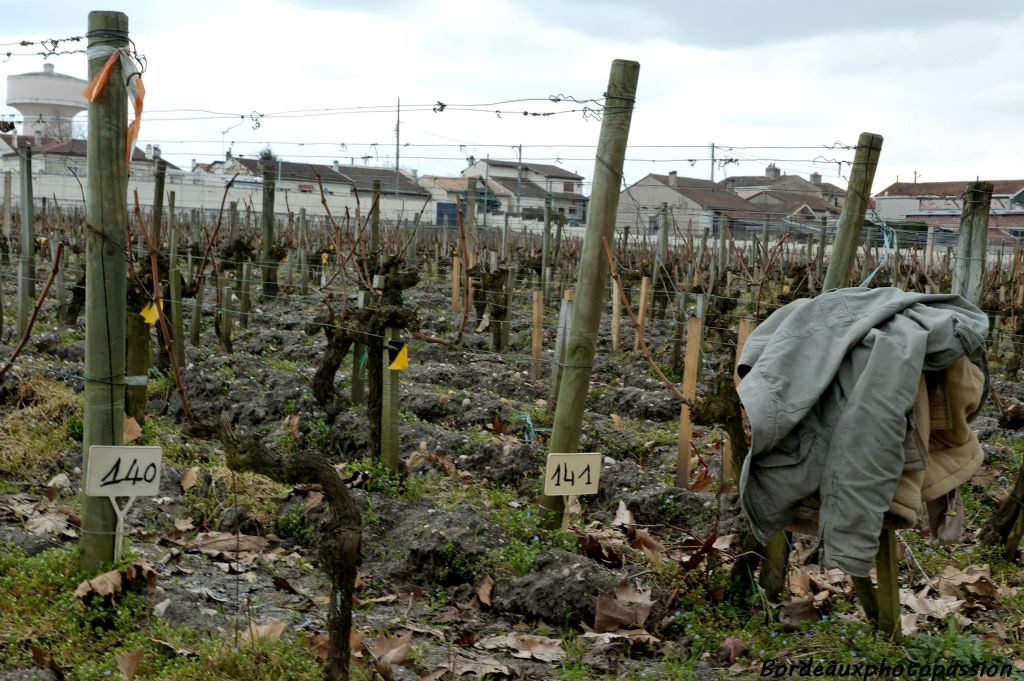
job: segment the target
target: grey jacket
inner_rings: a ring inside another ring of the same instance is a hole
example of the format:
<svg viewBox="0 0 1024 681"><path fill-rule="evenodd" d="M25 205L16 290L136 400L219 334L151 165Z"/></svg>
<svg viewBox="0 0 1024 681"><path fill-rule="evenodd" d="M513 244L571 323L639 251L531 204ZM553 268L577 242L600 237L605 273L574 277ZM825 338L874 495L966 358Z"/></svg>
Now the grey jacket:
<svg viewBox="0 0 1024 681"><path fill-rule="evenodd" d="M795 509L804 498L820 495L819 529L823 542L823 566L835 566L854 576L867 576L876 551L884 513L889 507L904 465L903 443L922 370L942 370L964 354L984 372L988 395L988 375L984 341L988 327L987 317L960 296L910 293L894 288L829 290L816 298L795 301L774 312L748 338L739 361L739 395L749 418L752 434L751 448L740 473L741 504L759 541L789 525Z"/></svg>

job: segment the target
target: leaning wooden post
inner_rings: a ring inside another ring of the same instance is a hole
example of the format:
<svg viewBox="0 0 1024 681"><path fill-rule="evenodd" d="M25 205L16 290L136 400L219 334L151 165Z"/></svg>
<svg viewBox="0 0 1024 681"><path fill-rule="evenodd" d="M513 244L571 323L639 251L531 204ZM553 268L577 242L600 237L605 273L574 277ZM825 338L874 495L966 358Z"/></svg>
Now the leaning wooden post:
<svg viewBox="0 0 1024 681"><path fill-rule="evenodd" d="M221 285L218 292L219 308L219 335L222 351L230 354L232 350L232 317L231 310L232 294L230 282L222 271L220 281Z"/></svg>
<svg viewBox="0 0 1024 681"><path fill-rule="evenodd" d="M250 261L244 260L241 264L240 282L239 289L239 320L240 328L247 329L250 321L251 305L251 269L252 265Z"/></svg>
<svg viewBox="0 0 1024 681"><path fill-rule="evenodd" d="M621 307L620 293L617 286L613 286L611 293L611 304L612 308L611 325L611 348L615 353L619 350L621 318Z"/></svg>
<svg viewBox="0 0 1024 681"><path fill-rule="evenodd" d="M848 185L846 196L839 220L829 263L821 290L846 287L853 267L869 200L872 183L879 158L883 139L881 135L865 132L860 135Z"/></svg>
<svg viewBox="0 0 1024 681"><path fill-rule="evenodd" d="M34 238L34 208L32 174L32 148L27 145L20 148L21 217L20 251L18 278L18 302L17 329L19 335L24 335L31 315L35 295Z"/></svg>
<svg viewBox="0 0 1024 681"><path fill-rule="evenodd" d="M125 331L127 282L124 249L128 229L127 198L128 169L125 159L127 132L127 99L120 62L115 61L104 86L89 102L87 151L88 183L86 251L87 255L86 288L83 454L83 478L88 478L91 445L121 445L123 441L123 407L125 356ZM82 504L81 546L80 567L84 573L94 574L100 565L114 559L116 516L108 498L84 496ZM120 12L90 12L88 23L88 72L91 79L100 72L113 49L119 49L128 45L128 17Z"/></svg>
<svg viewBox="0 0 1024 681"><path fill-rule="evenodd" d="M953 276L952 293L960 295L977 306L980 302L982 292L987 246L987 236L991 199L994 187L992 182L972 182L967 185L962 211L957 249L957 258Z"/></svg>
<svg viewBox="0 0 1024 681"><path fill-rule="evenodd" d="M466 253L462 254L465 259L465 264L467 269L472 269L476 264L476 257L478 246L478 232L476 224L476 178L470 177L468 181L466 208L463 217L463 226L465 237Z"/></svg>
<svg viewBox="0 0 1024 681"><path fill-rule="evenodd" d="M451 255L451 308L453 312L458 312L462 311L461 290L461 259L459 255Z"/></svg>
<svg viewBox="0 0 1024 681"><path fill-rule="evenodd" d="M191 285L195 287L194 300L190 320L190 342L193 347L198 346L200 339L202 316L203 293L206 277L198 272L199 258L190 255L190 259L194 264ZM191 241L192 248L196 248L199 242L200 217L197 210L192 210Z"/></svg>
<svg viewBox="0 0 1024 681"><path fill-rule="evenodd" d="M595 352L604 292L609 279L609 266L603 243L613 239L624 160L635 97L640 65L635 61L615 60L612 64L605 97L604 114L597 149L592 193L585 237L579 259L576 309L566 346L565 359L549 450L556 453L573 453L577 451ZM547 522L557 527L560 523L564 504L562 497L543 495L539 501L549 514Z"/></svg>

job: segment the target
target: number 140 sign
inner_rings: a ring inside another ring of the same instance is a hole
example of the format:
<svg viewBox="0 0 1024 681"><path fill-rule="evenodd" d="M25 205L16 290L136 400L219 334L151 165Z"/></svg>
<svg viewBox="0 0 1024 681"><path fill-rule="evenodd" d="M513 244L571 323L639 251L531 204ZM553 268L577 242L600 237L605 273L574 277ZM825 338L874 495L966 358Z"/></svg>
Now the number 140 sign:
<svg viewBox="0 0 1024 681"><path fill-rule="evenodd" d="M548 457L545 475L544 494L550 496L588 495L597 493L603 459L603 455L599 453L550 453Z"/></svg>

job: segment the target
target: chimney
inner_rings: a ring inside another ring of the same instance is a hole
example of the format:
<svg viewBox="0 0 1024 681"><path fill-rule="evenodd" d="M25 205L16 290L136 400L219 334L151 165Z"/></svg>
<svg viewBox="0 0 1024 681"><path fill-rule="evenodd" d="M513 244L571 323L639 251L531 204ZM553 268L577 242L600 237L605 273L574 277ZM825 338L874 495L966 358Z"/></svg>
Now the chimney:
<svg viewBox="0 0 1024 681"><path fill-rule="evenodd" d="M34 146L38 148L42 146L42 131L37 128L34 132Z"/></svg>
<svg viewBox="0 0 1024 681"><path fill-rule="evenodd" d="M781 177L781 171L776 167L774 163L770 163L767 167L765 173L766 177L774 179Z"/></svg>
<svg viewBox="0 0 1024 681"><path fill-rule="evenodd" d="M226 151L225 156L225 160L228 161L232 160L232 152L230 148Z"/></svg>
<svg viewBox="0 0 1024 681"><path fill-rule="evenodd" d="M161 158L161 150L159 146L152 146L152 155L154 160L157 160Z"/></svg>
<svg viewBox="0 0 1024 681"><path fill-rule="evenodd" d="M150 143L145 146L145 157L148 161L153 159L153 147Z"/></svg>
<svg viewBox="0 0 1024 681"><path fill-rule="evenodd" d="M195 158L191 158L191 167L192 171L195 171L197 167L197 163Z"/></svg>
<svg viewBox="0 0 1024 681"><path fill-rule="evenodd" d="M678 188L678 178L677 171L674 170L669 172L669 186L672 188Z"/></svg>
<svg viewBox="0 0 1024 681"><path fill-rule="evenodd" d="M45 65L44 63L44 73L47 74L53 74L54 72L54 64L50 63L46 63Z"/></svg>
<svg viewBox="0 0 1024 681"><path fill-rule="evenodd" d="M816 186L820 186L822 183L822 179L820 173L814 172L808 177L811 183Z"/></svg>
<svg viewBox="0 0 1024 681"><path fill-rule="evenodd" d="M334 160L332 166L334 171L340 173L340 165L338 160Z"/></svg>

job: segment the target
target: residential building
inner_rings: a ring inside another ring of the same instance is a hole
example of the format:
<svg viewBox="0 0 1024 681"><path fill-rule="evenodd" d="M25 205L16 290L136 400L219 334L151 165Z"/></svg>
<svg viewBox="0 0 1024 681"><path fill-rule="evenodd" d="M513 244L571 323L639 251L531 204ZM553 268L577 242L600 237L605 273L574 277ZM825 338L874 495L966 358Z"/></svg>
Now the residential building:
<svg viewBox="0 0 1024 681"><path fill-rule="evenodd" d="M832 226L837 222L841 209L826 199L812 193L802 193L772 190L761 190L747 197L750 203L763 207L764 212L773 220L803 225Z"/></svg>
<svg viewBox="0 0 1024 681"><path fill-rule="evenodd" d="M419 178L419 185L431 194L436 205L436 214L430 217L439 225L447 224L452 225L457 224L457 202L462 202L464 207L468 203L469 177L448 177L428 175ZM475 188L476 214L477 224L487 224L488 215L500 216L509 212L515 197L497 181L477 181Z"/></svg>
<svg viewBox="0 0 1024 681"><path fill-rule="evenodd" d="M958 229L963 203L963 196L969 180L935 182L895 182L879 192L872 197L878 215L886 220L901 219L920 221L936 227ZM989 222L990 229L1005 230L1024 236L1024 179L1018 180L994 180Z"/></svg>
<svg viewBox="0 0 1024 681"><path fill-rule="evenodd" d="M479 181L496 182L513 196L513 202L508 208L509 214L520 215L525 219L543 219L544 204L548 196L552 197L553 213L557 219L562 219L571 224L581 224L585 222L589 199L583 194L583 177L577 174L554 165L486 159L476 160L471 157L469 166L460 173L465 177L477 177Z"/></svg>
<svg viewBox="0 0 1024 681"><path fill-rule="evenodd" d="M720 225L735 227L759 227L763 222L764 208L754 204L711 181L695 178L679 177L676 171L672 171L667 175L649 174L623 191L620 196L616 225L618 229L646 230L650 233L656 232L662 218L662 205L666 204L671 217L683 232L691 229L694 235L701 234L705 229L716 233Z"/></svg>
<svg viewBox="0 0 1024 681"><path fill-rule="evenodd" d="M773 163L769 163L765 170L765 174L760 176L738 176L725 178L719 182L722 187L744 198L748 198L762 191L783 191L822 199L837 208L841 208L846 191L831 183L823 182L820 173L812 173L807 180L797 175L786 175Z"/></svg>

